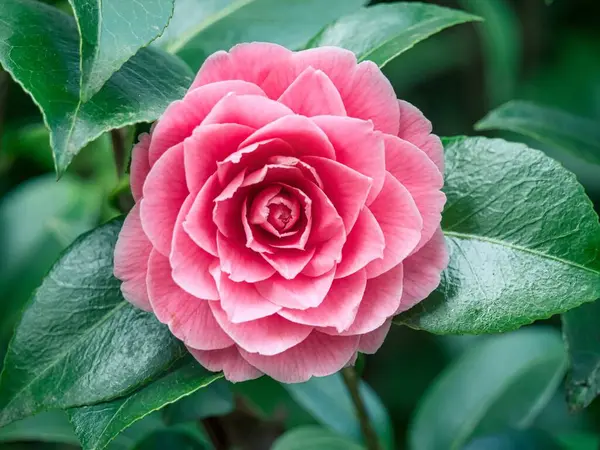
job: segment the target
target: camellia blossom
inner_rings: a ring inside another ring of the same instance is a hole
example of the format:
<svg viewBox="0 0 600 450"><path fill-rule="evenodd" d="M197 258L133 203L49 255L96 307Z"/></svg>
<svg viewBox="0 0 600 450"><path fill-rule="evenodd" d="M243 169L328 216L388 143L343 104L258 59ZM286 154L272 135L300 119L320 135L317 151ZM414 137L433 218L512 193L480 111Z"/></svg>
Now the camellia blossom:
<svg viewBox="0 0 600 450"><path fill-rule="evenodd" d="M136 204L125 220L115 251L115 274L122 282L123 297L141 309L152 311L209 371L223 371L227 379L240 382L266 374L282 382L302 382L313 376L326 376L354 363L358 352L373 353L382 345L394 315L420 302L435 289L449 260L440 227L443 204L443 154L440 139L431 133L431 124L413 105L397 99L392 86L372 61L358 63L353 53L333 46L294 52L273 44L251 43L215 53L206 60L185 97L171 104L152 129L132 150L131 187Z"/></svg>

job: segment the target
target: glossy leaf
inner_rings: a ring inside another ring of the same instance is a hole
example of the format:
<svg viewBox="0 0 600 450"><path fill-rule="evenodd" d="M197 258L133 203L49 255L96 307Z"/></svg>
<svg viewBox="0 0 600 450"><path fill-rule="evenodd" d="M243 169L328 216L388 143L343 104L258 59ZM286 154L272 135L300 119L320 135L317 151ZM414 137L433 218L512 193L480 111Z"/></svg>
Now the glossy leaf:
<svg viewBox="0 0 600 450"><path fill-rule="evenodd" d="M215 380L222 377L222 374L209 373L195 361L190 361L178 369L167 374L129 396L121 398L105 403L73 409L69 411L70 419L74 426L76 434L79 438L84 450L100 450L107 446L119 433L147 415L181 399L208 385Z"/></svg>
<svg viewBox="0 0 600 450"><path fill-rule="evenodd" d="M140 51L109 79L101 90L89 101L82 104L80 100L79 39L78 32L74 19L54 8L34 0L3 0L0 12L0 63L35 101L41 110L46 124L51 132L51 139L56 169L59 174L63 172L80 149L86 144L108 130L139 122L147 122L155 120L171 102L183 96L191 81L191 72L180 60L157 49L144 49Z"/></svg>
<svg viewBox="0 0 600 450"><path fill-rule="evenodd" d="M362 442L362 434L353 403L340 373L325 377L313 377L307 382L295 384L282 384L294 399L318 421L336 432L357 442ZM385 450L393 448L393 430L385 407L372 389L365 382L360 383L360 392L375 430Z"/></svg>
<svg viewBox="0 0 600 450"><path fill-rule="evenodd" d="M583 305L562 315L563 329L563 336L567 346L571 365L571 369L567 383L567 396L570 406L576 410L586 407L600 394L600 300L589 304Z"/></svg>
<svg viewBox="0 0 600 450"><path fill-rule="evenodd" d="M475 125L476 130L503 130L518 133L536 140L547 145L570 152L581 158L600 165L600 127L597 122L586 118L576 116L561 110L540 105L525 101L511 101L492 111Z"/></svg>
<svg viewBox="0 0 600 450"><path fill-rule="evenodd" d="M73 431L72 427L65 412L61 411L49 411L13 423L0 429L0 442L22 442L29 441L59 443L74 445L79 445L79 442Z"/></svg>
<svg viewBox="0 0 600 450"><path fill-rule="evenodd" d="M175 12L171 23L166 31L166 37L157 42L166 49L180 56L192 69L197 70L208 56L217 50L227 50L237 43L259 41L273 42L291 49L301 48L318 32L326 25L346 14L350 13L365 4L367 0L300 0L177 0L175 7Z"/></svg>
<svg viewBox="0 0 600 450"><path fill-rule="evenodd" d="M179 400L175 403L166 407L163 412L163 416L168 423L182 423L200 420L208 417L225 415L231 412L235 409L233 394L230 388L230 383L224 380L218 380L204 387L196 392Z"/></svg>
<svg viewBox="0 0 600 450"><path fill-rule="evenodd" d="M303 450L307 449L316 450L360 450L364 448L344 437L317 426L306 426L308 427L297 428L289 431L280 437L272 446L272 450Z"/></svg>
<svg viewBox="0 0 600 450"><path fill-rule="evenodd" d="M465 12L429 4L400 2L392 4L382 4L363 9L342 18L333 24L326 28L309 43L309 47L314 47L331 45L345 48L354 52L359 60L370 60L382 67L397 56L413 47L417 43L446 28L462 23L481 19Z"/></svg>
<svg viewBox="0 0 600 450"><path fill-rule="evenodd" d="M173 0L146 0L142 3L138 1L106 0L69 0L74 12L80 33L81 39L80 55L81 59L81 97L83 101L88 101L123 64L144 47L162 33L172 15L173 9Z"/></svg>
<svg viewBox="0 0 600 450"><path fill-rule="evenodd" d="M466 138L451 140L446 147L446 173L444 190L447 196L442 222L450 257L448 269L443 273L440 287L427 299L397 318L397 322L439 334L476 334L508 331L540 319L563 312L600 297L600 227L591 203L573 175L541 152L522 145L496 139Z"/></svg>
<svg viewBox="0 0 600 450"><path fill-rule="evenodd" d="M167 327L159 323L154 316L135 308L123 300L120 291L120 283L113 275L113 254L116 238L123 221L117 219L81 237L67 250L45 278L26 309L9 346L0 383L0 426L45 410L80 406L110 400L131 391L162 372L186 353L181 343L172 336Z"/></svg>
<svg viewBox="0 0 600 450"><path fill-rule="evenodd" d="M409 434L410 448L419 450L460 449L473 437L497 433L507 428L524 429L529 426L552 396L564 375L567 364L567 357L559 334L555 329L538 327L521 330L514 333L489 337L476 344L441 374L424 395L413 419Z"/></svg>

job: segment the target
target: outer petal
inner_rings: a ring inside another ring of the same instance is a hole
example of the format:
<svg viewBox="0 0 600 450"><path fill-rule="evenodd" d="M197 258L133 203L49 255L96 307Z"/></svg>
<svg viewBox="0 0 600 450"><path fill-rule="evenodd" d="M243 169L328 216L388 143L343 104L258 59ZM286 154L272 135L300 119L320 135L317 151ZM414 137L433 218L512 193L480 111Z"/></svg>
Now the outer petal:
<svg viewBox="0 0 600 450"><path fill-rule="evenodd" d="M234 346L225 349L209 351L204 351L188 348L190 352L199 363L207 369L214 372L223 371L226 379L231 382L241 382L251 380L260 377L262 373L242 358L238 349Z"/></svg>
<svg viewBox="0 0 600 450"><path fill-rule="evenodd" d="M201 125L232 123L248 126L255 129L259 129L276 120L287 115L294 114L291 110L284 105L275 101L262 96L252 95L242 95L228 94L220 100L206 117Z"/></svg>
<svg viewBox="0 0 600 450"><path fill-rule="evenodd" d="M214 256L218 256L216 239L217 233L217 228L212 219L212 213L214 206L214 201L221 191L221 187L216 174L213 174L207 181L199 192L192 200L189 211L183 219L183 227L192 239L200 248Z"/></svg>
<svg viewBox="0 0 600 450"><path fill-rule="evenodd" d="M385 178L386 166L384 141L381 133L374 130L373 123L348 117L319 116L312 119L327 135L335 149L337 161L372 179L373 183L366 201L367 205L371 203L381 191Z"/></svg>
<svg viewBox="0 0 600 450"><path fill-rule="evenodd" d="M221 272L219 284L219 289L221 300L221 307L227 314L227 318L233 323L240 323L247 322L269 316L279 311L281 307L270 302L258 293L253 284L245 283L239 283L231 281L224 272Z"/></svg>
<svg viewBox="0 0 600 450"><path fill-rule="evenodd" d="M303 275L299 275L293 279L286 279L277 274L267 280L259 282L255 284L257 291L263 296L273 303L287 308L304 309L315 307L321 304L332 286L335 270L333 269L323 275L318 277L308 277Z"/></svg>
<svg viewBox="0 0 600 450"><path fill-rule="evenodd" d="M427 155L412 144L399 138L387 135L385 138L386 148L385 156L386 168L410 193L423 219L423 225L420 242L413 251L413 254L429 241L441 222L441 215L446 199L445 195L441 190L443 183L442 175L434 163L429 159Z"/></svg>
<svg viewBox="0 0 600 450"><path fill-rule="evenodd" d="M236 324L230 322L225 311L221 307L219 302L209 302L213 312L217 321L228 335L235 341L238 346L244 350L265 355L275 355L284 351L303 341L312 332L312 327L296 324L275 314L271 316L266 317L252 321Z"/></svg>
<svg viewBox="0 0 600 450"><path fill-rule="evenodd" d="M400 121L398 136L403 139L414 144L427 154L432 161L436 164L442 174L444 171L444 162L443 147L438 136L431 134L432 128L431 122L424 116L420 110L411 104L399 99Z"/></svg>
<svg viewBox="0 0 600 450"><path fill-rule="evenodd" d="M307 67L285 91L278 100L280 102L286 105L296 113L308 117L320 115L345 116L346 112L343 102L339 93L334 85L324 72Z"/></svg>
<svg viewBox="0 0 600 450"><path fill-rule="evenodd" d="M209 271L212 266L218 264L216 258L196 245L184 229L183 222L192 204L194 197L190 194L182 207L175 226L170 261L172 269L172 276L176 283L184 290L194 296L211 300L218 300L219 296L215 282Z"/></svg>
<svg viewBox="0 0 600 450"><path fill-rule="evenodd" d="M154 313L161 322L167 324L172 333L187 345L196 349L207 350L221 349L233 345L233 342L221 328L216 321L207 301L192 296L181 289L172 279L169 260L154 249L150 257L147 281L150 300Z"/></svg>
<svg viewBox="0 0 600 450"><path fill-rule="evenodd" d="M139 141L132 149L130 173L130 181L133 197L136 202L140 200L143 194L143 185L150 170L148 150L150 145L151 138L149 134L144 133L139 136Z"/></svg>
<svg viewBox="0 0 600 450"><path fill-rule="evenodd" d="M390 329L392 321L389 318L382 326L373 331L360 336L359 348L358 349L360 352L368 354L373 354L377 352L383 343Z"/></svg>
<svg viewBox="0 0 600 450"><path fill-rule="evenodd" d="M260 254L246 247L241 242L237 242L233 239L228 239L219 232L217 234L217 243L221 270L229 274L228 278L235 282L247 282L251 283L268 279L272 275L277 271L267 262L266 262Z"/></svg>
<svg viewBox="0 0 600 450"><path fill-rule="evenodd" d="M423 222L415 203L407 189L395 178L391 174L387 173L383 189L378 197L369 207L383 231L386 243L383 259L373 261L367 265L367 273L369 278L376 277L402 262L412 251L420 241Z"/></svg>
<svg viewBox="0 0 600 450"><path fill-rule="evenodd" d="M278 381L286 383L294 383L307 381L313 376L328 376L343 368L354 356L357 350L359 340L359 336L332 336L314 331L306 340L292 348L280 354L272 356L265 356L240 350L241 356L251 364Z"/></svg>
<svg viewBox="0 0 600 450"><path fill-rule="evenodd" d="M322 327L334 327L340 332L344 331L349 328L354 321L360 304L364 294L367 282L366 272L362 270L345 278L334 280L330 289L322 303L316 307L303 310L291 309L282 309L279 313L279 315L297 323Z"/></svg>
<svg viewBox="0 0 600 450"><path fill-rule="evenodd" d="M167 257L170 253L174 227L180 209L189 193L186 185L183 154L183 143L168 150L152 168L144 184L143 197L141 204L141 220L145 232L155 248Z"/></svg>
<svg viewBox="0 0 600 450"><path fill-rule="evenodd" d="M403 263L404 269L404 288L401 303L396 313L400 313L409 309L428 296L440 283L442 271L447 267L449 261L449 257L446 245L442 231L438 228L432 238L423 248L413 255L409 256Z"/></svg>
<svg viewBox="0 0 600 450"><path fill-rule="evenodd" d="M146 284L146 277L148 265L148 261L152 247L141 226L139 204L136 204L127 216L125 220L117 241L114 254L114 276L124 282L121 284L121 290L125 299L137 307L147 311L151 311Z"/></svg>
<svg viewBox="0 0 600 450"><path fill-rule="evenodd" d="M152 166L166 150L179 143L191 135L194 129L204 120L207 115L222 98L229 93L233 93L242 95L265 96L264 92L253 84L242 81L223 81L190 91L182 100L171 103L158 121L152 133L152 140L149 150L149 159Z"/></svg>

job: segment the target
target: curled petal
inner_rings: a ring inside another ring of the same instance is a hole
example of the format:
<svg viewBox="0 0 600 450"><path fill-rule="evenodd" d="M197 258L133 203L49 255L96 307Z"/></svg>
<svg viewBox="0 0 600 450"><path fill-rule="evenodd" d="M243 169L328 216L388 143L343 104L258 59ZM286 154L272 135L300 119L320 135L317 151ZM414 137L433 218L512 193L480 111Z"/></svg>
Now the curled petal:
<svg viewBox="0 0 600 450"><path fill-rule="evenodd" d="M150 134L144 133L139 136L139 142L132 148L130 175L130 181L132 194L135 201L137 202L143 197L143 185L147 177L150 170L149 158L148 151L151 139Z"/></svg>
<svg viewBox="0 0 600 450"><path fill-rule="evenodd" d="M244 246L245 245L232 239L228 239L219 232L217 234L217 245L221 270L229 275L228 278L235 282L246 282L251 283L268 279L272 275L277 271L267 262L266 262L260 254Z"/></svg>
<svg viewBox="0 0 600 450"><path fill-rule="evenodd" d="M392 321L389 318L383 325L376 329L368 333L364 334L360 336L359 346L358 350L363 353L369 354L373 354L377 352L382 345L390 329Z"/></svg>
<svg viewBox="0 0 600 450"><path fill-rule="evenodd" d="M244 95L226 94L214 107L201 124L203 125L233 123L250 127L254 129L258 129L268 125L276 120L285 116L293 114L291 110L284 105L275 101L262 96L252 95Z"/></svg>
<svg viewBox="0 0 600 450"><path fill-rule="evenodd" d="M195 197L193 197L188 213L184 216L183 227L190 237L200 248L214 256L218 256L216 239L217 233L217 227L212 219L212 213L214 206L214 200L222 190L216 174L213 174L207 181Z"/></svg>
<svg viewBox="0 0 600 450"><path fill-rule="evenodd" d="M260 371L248 363L245 359L241 357L240 353L236 346L232 346L224 349L208 351L203 351L188 347L189 351L200 364L207 369L214 372L223 371L227 380L231 382L241 382L259 378L262 374Z"/></svg>

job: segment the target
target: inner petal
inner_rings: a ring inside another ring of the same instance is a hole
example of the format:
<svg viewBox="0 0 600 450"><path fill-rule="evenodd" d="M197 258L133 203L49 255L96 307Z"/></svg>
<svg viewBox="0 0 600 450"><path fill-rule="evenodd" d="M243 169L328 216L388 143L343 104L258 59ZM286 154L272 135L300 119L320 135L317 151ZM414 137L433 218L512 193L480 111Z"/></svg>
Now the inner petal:
<svg viewBox="0 0 600 450"><path fill-rule="evenodd" d="M277 196L273 197L267 204L268 212L267 222L273 226L279 233L285 232L291 229L298 221L300 213L300 203L297 199L284 192L280 192Z"/></svg>

